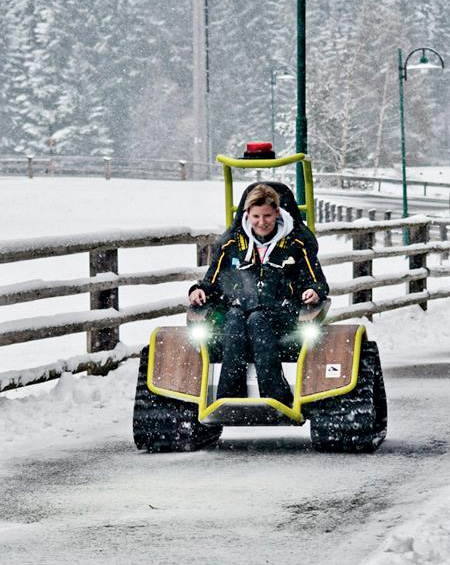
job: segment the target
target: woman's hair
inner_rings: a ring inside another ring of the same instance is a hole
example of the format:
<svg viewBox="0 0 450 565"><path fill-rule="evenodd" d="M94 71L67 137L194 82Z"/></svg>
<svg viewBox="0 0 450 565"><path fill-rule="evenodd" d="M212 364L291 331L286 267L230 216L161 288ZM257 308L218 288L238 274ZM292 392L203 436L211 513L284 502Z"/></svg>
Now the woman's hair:
<svg viewBox="0 0 450 565"><path fill-rule="evenodd" d="M279 195L275 189L265 184L261 183L255 186L249 193L245 201L244 206L244 210L248 211L253 206L259 206L268 205L275 209L278 209L280 205L280 199Z"/></svg>

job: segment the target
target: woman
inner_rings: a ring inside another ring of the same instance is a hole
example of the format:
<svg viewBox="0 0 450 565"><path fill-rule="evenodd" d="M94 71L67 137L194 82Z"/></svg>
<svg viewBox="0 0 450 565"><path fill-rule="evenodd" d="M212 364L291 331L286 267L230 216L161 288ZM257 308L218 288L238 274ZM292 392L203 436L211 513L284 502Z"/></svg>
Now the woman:
<svg viewBox="0 0 450 565"><path fill-rule="evenodd" d="M316 244L307 228L301 230L299 225L295 226L291 214L281 207L279 194L272 186L262 183L252 186L245 199L242 221L226 232L215 254L203 281L190 288L189 297L192 306L201 306L212 300L220 301L227 307L223 331L223 357L217 397L247 397L246 383L247 361L249 351L256 367L260 396L274 398L287 405L292 405L292 392L283 374L279 349L279 339L294 330L301 304L313 304L325 298L328 292L328 286L316 256Z"/></svg>

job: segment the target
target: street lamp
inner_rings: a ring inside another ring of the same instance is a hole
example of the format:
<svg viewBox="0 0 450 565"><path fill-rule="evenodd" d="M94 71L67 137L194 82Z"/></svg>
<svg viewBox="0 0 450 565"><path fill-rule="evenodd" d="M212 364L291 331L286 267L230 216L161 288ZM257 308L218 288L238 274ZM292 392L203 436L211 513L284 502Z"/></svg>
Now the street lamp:
<svg viewBox="0 0 450 565"><path fill-rule="evenodd" d="M275 151L275 131L276 115L275 92L276 88L277 80L293 80L295 77L287 71L278 71L274 69L271 69L271 138L273 150Z"/></svg>
<svg viewBox="0 0 450 565"><path fill-rule="evenodd" d="M406 168L406 152L405 135L404 112L404 88L403 84L407 79L407 71L414 69L425 71L432 69L444 69L444 61L438 52L430 48L425 48L421 47L410 52L406 58L404 65L402 59L402 51L398 48L399 80L400 114L401 144L402 172L402 187L403 209L403 218L408 217L408 200L407 191ZM408 64L412 56L420 52L422 53L418 62L414 64ZM408 244L408 230L404 230L404 243ZM427 56L428 52L431 59L436 62L431 62Z"/></svg>

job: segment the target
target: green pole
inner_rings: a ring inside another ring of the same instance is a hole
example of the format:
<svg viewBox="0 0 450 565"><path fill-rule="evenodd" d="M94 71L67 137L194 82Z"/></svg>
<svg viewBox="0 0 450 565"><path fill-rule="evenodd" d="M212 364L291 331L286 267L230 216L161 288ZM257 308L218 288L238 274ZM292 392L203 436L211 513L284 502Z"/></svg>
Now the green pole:
<svg viewBox="0 0 450 565"><path fill-rule="evenodd" d="M402 182L403 218L409 217L408 210L407 182L406 177L406 149L405 134L404 111L404 86L403 84L406 79L404 72L402 58L402 53L401 49L398 49L399 80L399 91L400 113L401 152L402 168ZM409 231L406 226L403 231L403 245L409 245Z"/></svg>
<svg viewBox="0 0 450 565"><path fill-rule="evenodd" d="M402 61L402 53L401 49L398 49L399 77L399 87L400 109L400 119L401 141L402 176L402 185L403 207L403 216L404 218L408 217L408 204L407 191L406 168L406 151L405 134L404 111L404 89L403 91L404 71Z"/></svg>
<svg viewBox="0 0 450 565"><path fill-rule="evenodd" d="M296 129L296 153L307 153L307 132L306 109L306 91L305 68L306 53L305 30L305 0L297 0L297 106ZM296 166L296 195L298 204L302 205L305 204L305 189L302 163L298 162Z"/></svg>
<svg viewBox="0 0 450 565"><path fill-rule="evenodd" d="M271 69L271 135L272 147L275 152L275 91L276 77L274 69Z"/></svg>

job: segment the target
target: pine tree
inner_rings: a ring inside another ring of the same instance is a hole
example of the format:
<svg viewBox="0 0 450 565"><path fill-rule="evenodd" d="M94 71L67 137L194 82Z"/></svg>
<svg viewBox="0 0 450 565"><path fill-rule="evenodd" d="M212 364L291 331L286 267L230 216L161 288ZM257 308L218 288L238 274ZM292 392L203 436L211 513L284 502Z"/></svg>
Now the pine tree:
<svg viewBox="0 0 450 565"><path fill-rule="evenodd" d="M10 136L12 128L12 119L7 107L9 85L6 77L7 57L9 56L8 45L8 32L7 19L3 17L0 21L0 154L4 154L10 151Z"/></svg>
<svg viewBox="0 0 450 565"><path fill-rule="evenodd" d="M188 6L175 0L169 0L163 5L151 6L143 0L134 5L134 18L139 18L142 32L136 36L132 55L132 63L135 67L135 77L128 94L130 104L131 126L129 134L129 154L134 157L150 159L192 159L193 108L192 103L192 17Z"/></svg>
<svg viewBox="0 0 450 565"><path fill-rule="evenodd" d="M192 155L193 118L192 89L192 18L190 2L175 0L101 0L90 4L73 0L4 0L4 16L0 22L0 153L108 155L149 159L190 159ZM361 166L390 166L400 159L397 49L401 48L405 56L416 47L433 47L446 59L450 35L446 25L450 10L444 0L424 0L418 6L404 0L319 0L306 3L306 57L308 149L317 170ZM271 138L272 117L271 77L287 71L295 80L276 80L274 103L277 154L295 152L296 92L296 3L291 0L261 0L257 3L229 0L209 1L210 92L209 119L213 157L218 151L240 156L247 140ZM408 164L438 162L450 149L450 123L446 107L450 85L445 72L430 72L422 75L412 72L405 86L405 115L407 135Z"/></svg>
<svg viewBox="0 0 450 565"><path fill-rule="evenodd" d="M71 1L65 4L66 16L71 21L68 25L73 41L67 54L67 60L61 75L62 88L56 104L58 123L54 133L55 144L58 148L58 153L69 154L94 155L109 155L112 151L113 139L107 119L108 105L104 99L101 86L104 80L102 58L99 54L99 45L103 38L100 32L100 15L96 4L86 5ZM83 25L83 34L76 33Z"/></svg>
<svg viewBox="0 0 450 565"><path fill-rule="evenodd" d="M32 98L29 76L35 42L34 33L34 0L8 0L6 4L6 10L4 22L6 53L6 58L3 67L5 85L3 91L5 105L4 110L8 117L6 130L2 135L3 150L23 154L33 150L33 122L28 115L28 101Z"/></svg>

